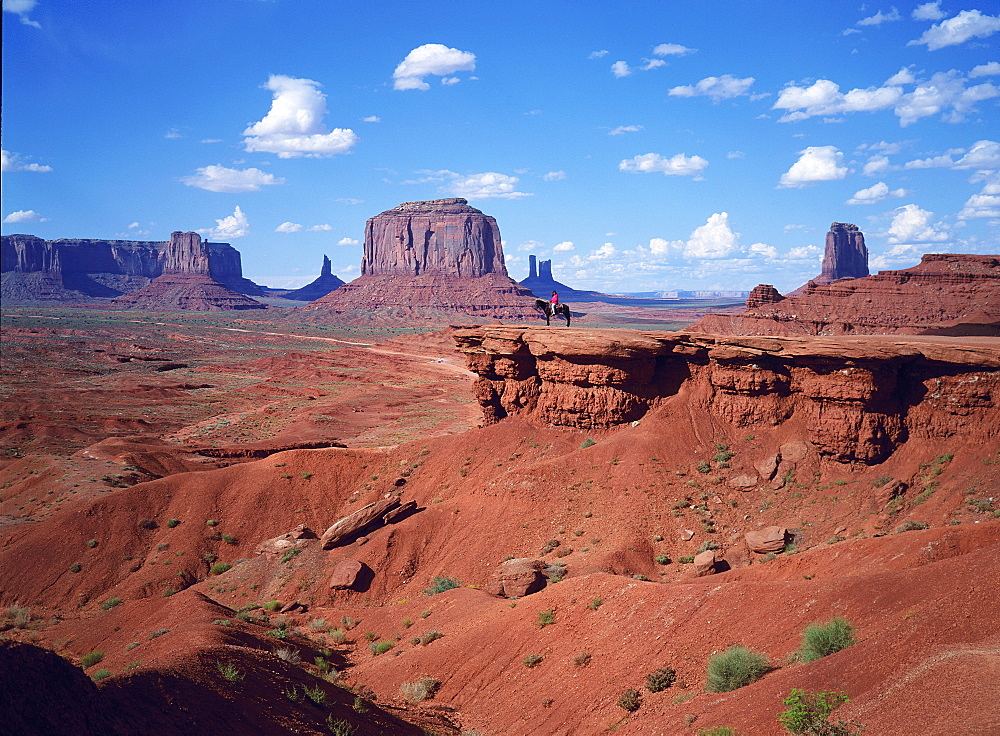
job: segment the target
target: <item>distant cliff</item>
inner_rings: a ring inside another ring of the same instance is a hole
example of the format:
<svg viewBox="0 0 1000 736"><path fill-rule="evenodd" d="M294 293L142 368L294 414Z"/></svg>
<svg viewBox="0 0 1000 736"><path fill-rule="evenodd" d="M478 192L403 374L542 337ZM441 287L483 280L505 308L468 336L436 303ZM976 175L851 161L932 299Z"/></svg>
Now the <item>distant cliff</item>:
<svg viewBox="0 0 1000 736"><path fill-rule="evenodd" d="M167 262L168 241L144 241L81 239L45 240L32 235L16 234L2 237L0 248L0 271L2 275L2 296L5 302L61 301L82 302L98 298L114 298L137 290L168 270L178 273L207 273L215 280L239 293L255 295L264 294L266 290L242 276L240 253L228 243L205 243L208 249L207 264L203 256L179 251Z"/></svg>

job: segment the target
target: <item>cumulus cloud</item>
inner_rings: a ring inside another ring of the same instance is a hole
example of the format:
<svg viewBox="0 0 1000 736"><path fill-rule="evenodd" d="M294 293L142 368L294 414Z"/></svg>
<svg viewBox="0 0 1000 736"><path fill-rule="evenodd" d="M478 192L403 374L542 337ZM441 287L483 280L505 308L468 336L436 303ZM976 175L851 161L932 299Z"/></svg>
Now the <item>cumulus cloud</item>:
<svg viewBox="0 0 1000 736"><path fill-rule="evenodd" d="M519 178L495 172L486 172L466 175L462 175L445 170L434 172L423 172L429 175L417 181L407 183L424 183L434 181L441 181L446 182L438 189L443 193L472 200L493 198L514 199L532 196L534 194L517 191Z"/></svg>
<svg viewBox="0 0 1000 736"><path fill-rule="evenodd" d="M883 23L901 20L901 15L895 7L892 7L888 13L884 13L880 10L875 15L864 18L855 24L859 26L877 26Z"/></svg>
<svg viewBox="0 0 1000 736"><path fill-rule="evenodd" d="M345 237L338 241L337 245L358 245L359 241L356 239L348 237Z"/></svg>
<svg viewBox="0 0 1000 736"><path fill-rule="evenodd" d="M722 212L711 215L704 225L698 227L693 231L684 248L683 255L688 258L713 259L726 257L735 252L738 247L739 233L733 232L729 226L728 213Z"/></svg>
<svg viewBox="0 0 1000 736"><path fill-rule="evenodd" d="M878 175L882 172L889 170L890 164L888 157L881 154L870 156L864 165L862 173L867 176L874 176Z"/></svg>
<svg viewBox="0 0 1000 736"><path fill-rule="evenodd" d="M791 260L806 261L814 260L819 257L821 251L819 247L814 245L807 245L805 246L794 247L789 250L788 257Z"/></svg>
<svg viewBox="0 0 1000 736"><path fill-rule="evenodd" d="M609 131L608 135L621 135L626 133L642 131L645 127L641 125L628 125L626 126L619 126Z"/></svg>
<svg viewBox="0 0 1000 736"><path fill-rule="evenodd" d="M1000 75L1000 62L993 61L974 67L969 73L969 78L975 78L983 76L989 76Z"/></svg>
<svg viewBox="0 0 1000 736"><path fill-rule="evenodd" d="M958 217L964 219L988 219L997 220L1000 224L1000 176L993 175L979 194L973 195L967 200Z"/></svg>
<svg viewBox="0 0 1000 736"><path fill-rule="evenodd" d="M749 248L750 253L761 255L768 260L773 260L777 258L777 249L773 246L762 243L754 243Z"/></svg>
<svg viewBox="0 0 1000 736"><path fill-rule="evenodd" d="M431 86L423 79L430 75L442 77L442 84L455 84L460 80L452 75L460 71L475 71L476 55L440 44L430 43L414 48L396 68L393 75L395 90L428 90Z"/></svg>
<svg viewBox="0 0 1000 736"><path fill-rule="evenodd" d="M211 238L226 241L246 236L250 233L250 225L247 218L238 205L234 209L233 214L224 218L216 220L217 226L206 230L199 230L199 232L205 233Z"/></svg>
<svg viewBox="0 0 1000 736"><path fill-rule="evenodd" d="M562 180L566 179L567 175L565 171L560 170L548 172L540 177L545 181L555 181Z"/></svg>
<svg viewBox="0 0 1000 736"><path fill-rule="evenodd" d="M607 259L617 254L617 250L612 242L606 242L594 251L592 253L590 257L596 259Z"/></svg>
<svg viewBox="0 0 1000 736"><path fill-rule="evenodd" d="M720 77L711 76L703 79L692 86L678 86L669 90L668 95L683 97L707 96L717 102L723 99L728 99L747 94L749 89L755 81L753 77L737 78L729 74L725 74Z"/></svg>
<svg viewBox="0 0 1000 736"><path fill-rule="evenodd" d="M890 190L887 184L883 182L878 182L872 186L858 191L848 200L845 203L849 205L859 205L874 204L882 201L890 197L900 198L907 195L907 191L903 189Z"/></svg>
<svg viewBox="0 0 1000 736"><path fill-rule="evenodd" d="M47 173L53 170L51 166L25 162L18 154L10 152L6 150L0 151L0 172L18 172L23 171L39 173Z"/></svg>
<svg viewBox="0 0 1000 736"><path fill-rule="evenodd" d="M227 168L219 164L198 168L196 174L186 177L182 177L180 181L186 185L216 192L231 193L257 191L263 186L280 185L285 183L284 179L262 171L256 168L250 168L242 170Z"/></svg>
<svg viewBox="0 0 1000 736"><path fill-rule="evenodd" d="M27 223L46 222L49 218L43 217L33 210L20 210L9 213L3 220L3 223L7 224L18 223Z"/></svg>
<svg viewBox="0 0 1000 736"><path fill-rule="evenodd" d="M1000 89L990 82L968 87L964 78L957 71L935 73L928 81L919 83L913 92L901 97L894 111L900 119L900 126L905 127L922 118L940 113L946 122L962 122L967 114L974 110L975 103L1000 96Z"/></svg>
<svg viewBox="0 0 1000 736"><path fill-rule="evenodd" d="M572 251L576 248L572 241L563 241L553 246L553 251L558 252L563 252Z"/></svg>
<svg viewBox="0 0 1000 736"><path fill-rule="evenodd" d="M963 10L953 17L934 25L922 34L920 38L909 42L908 45L926 45L931 51L953 45L961 44L973 38L985 38L1000 30L1000 16L983 15L979 10Z"/></svg>
<svg viewBox="0 0 1000 736"><path fill-rule="evenodd" d="M596 50L592 52L588 55L588 59L594 60L602 58L606 56L610 51L603 49L601 50Z"/></svg>
<svg viewBox="0 0 1000 736"><path fill-rule="evenodd" d="M41 28L40 24L27 16L37 6L37 0L3 0L2 5L3 11L18 15L22 24L37 28Z"/></svg>
<svg viewBox="0 0 1000 736"><path fill-rule="evenodd" d="M647 71L666 66L666 62L661 59L643 59L643 66L640 68L644 71Z"/></svg>
<svg viewBox="0 0 1000 736"><path fill-rule="evenodd" d="M961 159L954 164L954 169L965 169L996 170L1000 169L1000 143L988 140L982 140L974 143Z"/></svg>
<svg viewBox="0 0 1000 736"><path fill-rule="evenodd" d="M303 225L287 221L280 224L275 230L275 232L286 233L292 233L301 231L303 229Z"/></svg>
<svg viewBox="0 0 1000 736"><path fill-rule="evenodd" d="M902 67L898 72L885 81L885 86L899 86L907 84L914 84L916 79L911 68L909 67Z"/></svg>
<svg viewBox="0 0 1000 736"><path fill-rule="evenodd" d="M801 188L819 182L840 180L845 178L848 172L848 168L842 164L843 154L834 146L808 147L800 152L800 158L781 177L778 188Z"/></svg>
<svg viewBox="0 0 1000 736"><path fill-rule="evenodd" d="M771 109L787 111L778 122L793 122L816 116L827 116L860 111L874 111L893 107L903 95L903 90L897 86L861 89L854 89L846 93L841 93L838 85L830 80L821 79L806 87L790 84L780 91L778 98Z"/></svg>
<svg viewBox="0 0 1000 736"><path fill-rule="evenodd" d="M653 50L653 54L657 56L682 56L696 52L696 49L689 48L679 44L669 43L656 45Z"/></svg>
<svg viewBox="0 0 1000 736"><path fill-rule="evenodd" d="M377 123L381 122L381 118L376 115L373 115L362 118L363 122L373 123Z"/></svg>
<svg viewBox="0 0 1000 736"><path fill-rule="evenodd" d="M689 157L682 153L669 157L665 157L657 153L648 153L623 160L619 164L619 170L628 172L647 173L662 173L666 175L694 176L696 180L702 180L701 172L710 163L705 159L696 155Z"/></svg>
<svg viewBox="0 0 1000 736"><path fill-rule="evenodd" d="M319 232L328 231L332 230L332 226L326 223L314 225L309 227L308 230L314 232Z"/></svg>
<svg viewBox="0 0 1000 736"><path fill-rule="evenodd" d="M932 223L933 213L922 209L917 204L908 204L894 210L895 214L888 231L888 242L891 244L921 242L938 242L948 240L949 235L945 226L941 223Z"/></svg>
<svg viewBox="0 0 1000 736"><path fill-rule="evenodd" d="M610 68L613 74L617 78L622 78L632 74L632 70L627 62L620 60L612 64Z"/></svg>
<svg viewBox="0 0 1000 736"><path fill-rule="evenodd" d="M263 119L250 125L243 133L246 151L275 153L281 158L312 157L325 157L349 151L359 140L353 130L338 128L328 131L323 120L327 112L326 95L319 91L320 84L314 80L293 78L283 75L271 75L265 87L273 92L271 109Z"/></svg>
<svg viewBox="0 0 1000 736"><path fill-rule="evenodd" d="M916 20L938 20L945 17L945 13L940 8L940 4L941 0L937 0L922 4L916 7L911 13L911 17Z"/></svg>

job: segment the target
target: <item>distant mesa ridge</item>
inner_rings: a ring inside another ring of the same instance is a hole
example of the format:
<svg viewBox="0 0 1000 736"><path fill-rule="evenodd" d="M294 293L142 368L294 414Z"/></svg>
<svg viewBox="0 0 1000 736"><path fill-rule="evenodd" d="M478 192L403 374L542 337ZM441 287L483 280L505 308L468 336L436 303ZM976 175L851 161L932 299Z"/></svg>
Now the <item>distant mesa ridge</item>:
<svg viewBox="0 0 1000 736"><path fill-rule="evenodd" d="M296 290L280 293L283 298L296 301L306 301L311 302L324 296L344 285L345 281L332 274L332 267L330 259L324 254L320 277Z"/></svg>

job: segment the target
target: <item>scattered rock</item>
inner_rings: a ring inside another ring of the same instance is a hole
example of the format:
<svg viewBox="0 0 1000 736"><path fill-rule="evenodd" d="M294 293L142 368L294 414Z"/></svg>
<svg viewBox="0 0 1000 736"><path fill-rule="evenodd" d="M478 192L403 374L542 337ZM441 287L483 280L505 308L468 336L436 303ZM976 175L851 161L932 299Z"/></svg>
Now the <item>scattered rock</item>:
<svg viewBox="0 0 1000 736"><path fill-rule="evenodd" d="M810 449L810 445L804 441L793 441L782 444L780 448L780 456L782 460L791 463L797 463L803 460L808 456Z"/></svg>
<svg viewBox="0 0 1000 736"><path fill-rule="evenodd" d="M781 456L776 453L762 460L755 464L755 468L764 480L769 481L773 479L777 471Z"/></svg>
<svg viewBox="0 0 1000 736"><path fill-rule="evenodd" d="M707 550L695 556L693 564L696 575L699 577L710 575L716 572L716 552L713 550Z"/></svg>
<svg viewBox="0 0 1000 736"><path fill-rule="evenodd" d="M518 558L501 563L490 585L490 592L508 598L522 597L538 591L545 587L546 579L542 572L549 566L544 561L530 558Z"/></svg>
<svg viewBox="0 0 1000 736"><path fill-rule="evenodd" d="M337 564L330 579L329 588L335 590L345 590L354 588L358 585L359 578L366 566L362 562L352 559L348 559Z"/></svg>
<svg viewBox="0 0 1000 736"><path fill-rule="evenodd" d="M401 505L398 497L390 496L365 506L335 523L325 531L321 538L322 549L329 550L341 544L347 543L374 522L382 523L382 517L389 511Z"/></svg>
<svg viewBox="0 0 1000 736"><path fill-rule="evenodd" d="M383 516L383 522L387 524L393 523L402 520L417 510L417 501L408 501L400 506L389 511Z"/></svg>
<svg viewBox="0 0 1000 736"><path fill-rule="evenodd" d="M279 609L279 613L304 612L308 609L308 605L303 604L296 600L287 603Z"/></svg>
<svg viewBox="0 0 1000 736"><path fill-rule="evenodd" d="M908 486L904 481L894 479L877 489L877 504L884 510L895 499L901 496L906 492Z"/></svg>
<svg viewBox="0 0 1000 736"><path fill-rule="evenodd" d="M301 524L293 530L277 537L266 540L260 543L255 550L255 554L270 554L279 556L294 548L301 548L307 545L309 541L317 538L317 534L303 524Z"/></svg>
<svg viewBox="0 0 1000 736"><path fill-rule="evenodd" d="M731 476L726 483L732 488L745 489L757 486L757 476L747 474Z"/></svg>
<svg viewBox="0 0 1000 736"><path fill-rule="evenodd" d="M775 526L770 526L756 531L746 532L745 537L746 542L750 550L759 554L777 553L783 551L786 543L787 535L787 528Z"/></svg>
<svg viewBox="0 0 1000 736"><path fill-rule="evenodd" d="M680 532L680 537L682 541L690 541L694 537L695 533L694 531L685 529Z"/></svg>

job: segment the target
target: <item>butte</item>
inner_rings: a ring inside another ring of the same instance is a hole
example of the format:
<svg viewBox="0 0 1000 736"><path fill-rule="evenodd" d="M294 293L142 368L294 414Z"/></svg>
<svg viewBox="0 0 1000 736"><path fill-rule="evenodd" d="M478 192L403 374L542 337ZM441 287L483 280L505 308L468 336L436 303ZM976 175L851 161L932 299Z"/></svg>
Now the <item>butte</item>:
<svg viewBox="0 0 1000 736"><path fill-rule="evenodd" d="M406 202L367 220L360 277L298 310L302 317L375 318L396 320L447 321L458 316L469 316L479 319L523 320L536 318L533 294L509 277L504 262L499 229L494 218L469 205L463 197L426 201Z"/></svg>

